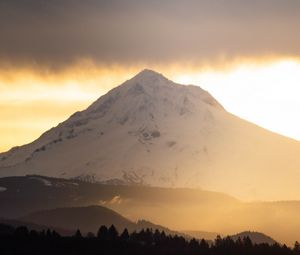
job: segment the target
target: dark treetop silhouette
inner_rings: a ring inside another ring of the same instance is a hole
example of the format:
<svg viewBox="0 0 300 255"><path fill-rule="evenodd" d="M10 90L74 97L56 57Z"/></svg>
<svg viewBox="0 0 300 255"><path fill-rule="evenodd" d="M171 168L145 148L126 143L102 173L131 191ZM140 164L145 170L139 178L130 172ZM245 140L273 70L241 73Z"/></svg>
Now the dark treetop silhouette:
<svg viewBox="0 0 300 255"><path fill-rule="evenodd" d="M164 254L185 255L200 254L207 255L241 255L239 254L249 255L253 254L258 255L300 255L300 246L297 241L293 249L286 246L276 243L272 245L266 244L253 244L249 237L240 238L235 241L229 237L221 238L219 235L211 245L203 239L199 241L195 239L187 240L182 237L175 235L176 236L167 235L162 231L149 229L143 230L129 234L126 228L120 235L114 225L107 228L105 225L100 227L96 237L93 233L89 233L84 237L78 229L73 236L63 237L54 231L49 230L38 232L34 230L29 231L26 227L19 227L15 229L7 225L0 225L0 254L64 254L148 254Z"/></svg>

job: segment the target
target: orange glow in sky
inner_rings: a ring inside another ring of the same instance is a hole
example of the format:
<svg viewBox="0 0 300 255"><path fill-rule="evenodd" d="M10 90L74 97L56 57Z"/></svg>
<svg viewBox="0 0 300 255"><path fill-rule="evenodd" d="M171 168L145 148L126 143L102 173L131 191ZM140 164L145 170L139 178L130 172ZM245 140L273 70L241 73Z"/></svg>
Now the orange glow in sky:
<svg viewBox="0 0 300 255"><path fill-rule="evenodd" d="M184 75L180 75L173 77L177 82L185 84L196 84L207 90L230 112L238 116L261 126L274 132L300 140L300 120L298 116L300 116L300 62L292 60L283 60L265 65L243 64L231 70L223 71L210 71L199 73L192 73Z"/></svg>

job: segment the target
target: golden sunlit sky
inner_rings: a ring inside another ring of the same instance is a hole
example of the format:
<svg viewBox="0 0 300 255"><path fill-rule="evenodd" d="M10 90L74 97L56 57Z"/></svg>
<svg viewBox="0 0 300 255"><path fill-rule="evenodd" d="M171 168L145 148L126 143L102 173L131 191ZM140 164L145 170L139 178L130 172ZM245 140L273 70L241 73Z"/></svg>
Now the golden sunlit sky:
<svg viewBox="0 0 300 255"><path fill-rule="evenodd" d="M294 139L300 140L300 69L300 39L298 26L300 22L300 1L292 0L281 1L277 0L248 1L244 0L189 0L185 1L173 0L160 1L132 0L125 1L117 0L58 1L30 0L25 1L3 0L0 4L0 29L1 33L0 52L0 151L4 151L14 146L30 142L47 130L65 119L76 111L82 110L110 89L120 84L145 68L154 69L177 83L198 85L207 90L230 112L263 127Z"/></svg>

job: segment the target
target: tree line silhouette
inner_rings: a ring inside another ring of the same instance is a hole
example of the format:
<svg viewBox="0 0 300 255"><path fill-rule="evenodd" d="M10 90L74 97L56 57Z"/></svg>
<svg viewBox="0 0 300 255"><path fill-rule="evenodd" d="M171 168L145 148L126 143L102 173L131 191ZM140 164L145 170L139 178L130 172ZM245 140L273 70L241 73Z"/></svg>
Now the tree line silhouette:
<svg viewBox="0 0 300 255"><path fill-rule="evenodd" d="M240 238L235 241L229 237L221 238L219 235L213 242L209 243L203 239L201 240L192 239L188 240L181 236L173 235L166 235L164 231L147 229L131 233L126 229L120 234L113 224L111 227L101 226L96 235L93 233L89 233L83 236L78 229L73 236L62 236L55 231L51 230L43 231L30 230L26 227L22 226L15 229L7 225L0 225L0 255L13 254L41 254L45 255L52 254L58 255L63 254L91 254L104 254L133 255L142 254L148 255L152 254L159 255L240 255L300 255L300 245L297 241L293 248L288 247L277 243L271 245L266 243L260 244L253 244L249 237Z"/></svg>

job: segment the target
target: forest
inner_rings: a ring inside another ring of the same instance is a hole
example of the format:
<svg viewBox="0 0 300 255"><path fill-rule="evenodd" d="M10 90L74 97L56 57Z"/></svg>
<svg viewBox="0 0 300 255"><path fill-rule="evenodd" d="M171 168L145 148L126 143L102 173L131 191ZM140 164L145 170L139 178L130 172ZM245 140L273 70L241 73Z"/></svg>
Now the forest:
<svg viewBox="0 0 300 255"><path fill-rule="evenodd" d="M300 245L296 241L293 248L282 245L277 243L272 245L266 244L254 244L249 237L240 238L235 241L229 237L222 238L218 235L212 243L203 239L201 240L192 239L176 235L172 236L158 230L146 229L136 232L129 233L127 229L119 233L113 224L108 228L105 226L101 226L96 234L90 232L84 235L78 230L71 236L62 236L55 231L49 229L41 231L31 230L24 226L15 228L4 224L0 226L0 255L13 254L42 254L46 255L55 254L57 255L62 254L113 254L133 255L137 254L178 255L251 255L300 255Z"/></svg>

